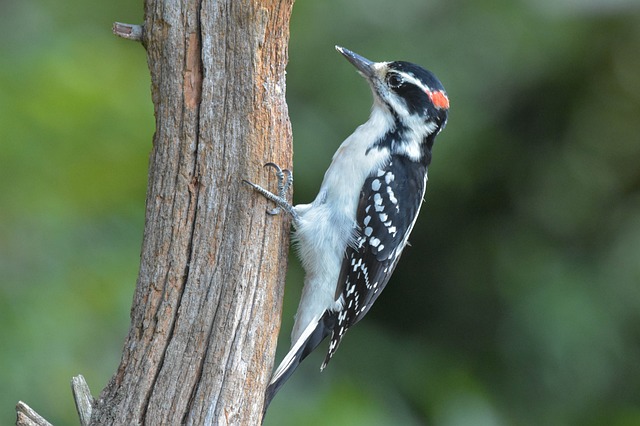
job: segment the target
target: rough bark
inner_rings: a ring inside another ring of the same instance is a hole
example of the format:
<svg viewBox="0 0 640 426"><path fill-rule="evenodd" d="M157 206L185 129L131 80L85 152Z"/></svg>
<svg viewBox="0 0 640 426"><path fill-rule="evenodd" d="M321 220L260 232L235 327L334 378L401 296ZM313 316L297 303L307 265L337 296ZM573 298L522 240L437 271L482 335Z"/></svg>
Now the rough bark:
<svg viewBox="0 0 640 426"><path fill-rule="evenodd" d="M143 42L147 50L157 126L150 158L145 225L140 268L131 314L131 324L118 370L95 403L90 424L184 424L247 425L260 424L264 391L271 371L279 326L290 222L265 215L267 203L240 183L242 178L260 182L276 181L261 167L267 160L291 167L291 132L285 100L285 70L292 0L146 0Z"/></svg>

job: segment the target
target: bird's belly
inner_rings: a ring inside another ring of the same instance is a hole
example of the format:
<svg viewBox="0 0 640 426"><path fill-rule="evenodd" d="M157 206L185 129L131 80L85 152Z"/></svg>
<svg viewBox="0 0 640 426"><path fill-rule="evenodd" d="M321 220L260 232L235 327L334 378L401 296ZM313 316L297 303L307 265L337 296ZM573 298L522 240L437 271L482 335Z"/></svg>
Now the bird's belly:
<svg viewBox="0 0 640 426"><path fill-rule="evenodd" d="M299 222L294 235L297 251L305 271L304 286L292 335L292 342L296 339L312 319L322 315L325 309L338 310L341 306L341 299L336 300L336 289L345 250L354 232L354 220L322 205L315 206L296 206L296 210L301 213Z"/></svg>

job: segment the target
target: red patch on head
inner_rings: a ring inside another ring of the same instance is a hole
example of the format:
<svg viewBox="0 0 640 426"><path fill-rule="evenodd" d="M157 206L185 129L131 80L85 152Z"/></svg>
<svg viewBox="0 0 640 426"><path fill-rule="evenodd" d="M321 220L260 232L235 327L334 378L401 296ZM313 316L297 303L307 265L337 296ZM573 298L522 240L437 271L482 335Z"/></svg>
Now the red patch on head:
<svg viewBox="0 0 640 426"><path fill-rule="evenodd" d="M427 90L426 92L434 106L440 109L449 109L449 100L446 94L442 91L438 91L432 92Z"/></svg>

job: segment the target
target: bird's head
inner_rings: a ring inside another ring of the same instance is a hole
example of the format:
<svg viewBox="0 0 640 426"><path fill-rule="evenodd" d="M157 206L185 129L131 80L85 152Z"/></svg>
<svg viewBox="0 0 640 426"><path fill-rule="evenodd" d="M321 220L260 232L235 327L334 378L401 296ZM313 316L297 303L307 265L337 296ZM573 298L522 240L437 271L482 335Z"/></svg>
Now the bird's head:
<svg viewBox="0 0 640 426"><path fill-rule="evenodd" d="M449 99L440 81L429 71L417 65L405 61L382 62L373 62L345 48L336 46L337 50L350 62L369 83L374 95L375 102L384 108L398 120L405 125L415 126L418 122L433 130L428 133L439 132L446 123L449 107Z"/></svg>

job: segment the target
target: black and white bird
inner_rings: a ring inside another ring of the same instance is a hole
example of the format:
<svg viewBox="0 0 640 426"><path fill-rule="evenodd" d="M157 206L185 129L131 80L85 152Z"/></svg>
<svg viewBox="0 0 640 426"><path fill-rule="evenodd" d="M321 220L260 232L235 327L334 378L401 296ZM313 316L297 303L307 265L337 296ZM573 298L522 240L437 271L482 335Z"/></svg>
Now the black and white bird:
<svg viewBox="0 0 640 426"><path fill-rule="evenodd" d="M276 393L305 357L315 349L326 336L331 336L327 354L321 369L325 368L337 349L347 330L365 316L389 281L416 221L424 196L434 140L447 122L449 101L443 86L431 72L409 62L373 62L344 48L335 47L351 63L368 82L372 90L374 101L370 118L342 143L334 155L315 200L311 203L292 206L287 200L286 194L293 181L291 173L272 163L266 165L275 168L278 178L278 193L274 194L253 183L245 182L279 207L267 212L276 215L281 209L292 215L298 252L305 272L305 281L291 336L293 346L274 372L265 396L265 410Z"/></svg>

